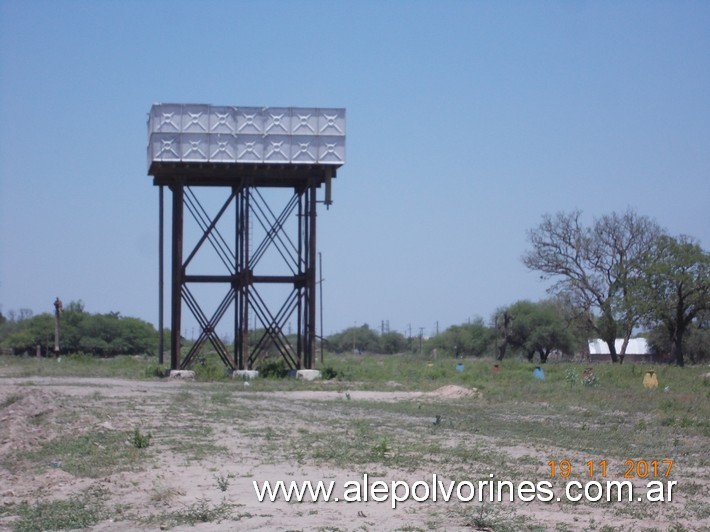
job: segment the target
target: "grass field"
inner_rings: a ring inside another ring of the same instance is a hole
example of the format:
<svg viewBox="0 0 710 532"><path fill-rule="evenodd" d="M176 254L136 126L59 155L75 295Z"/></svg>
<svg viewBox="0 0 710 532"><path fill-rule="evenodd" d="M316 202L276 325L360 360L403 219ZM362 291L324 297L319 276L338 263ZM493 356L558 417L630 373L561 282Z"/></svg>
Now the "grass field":
<svg viewBox="0 0 710 532"><path fill-rule="evenodd" d="M131 357L98 360L87 357L65 357L61 360L0 357L0 423L9 427L0 438L0 529L25 530L92 528L99 530L146 529L404 530L710 530L710 368L595 364L593 378L582 379L586 365L562 363L544 365L545 380L534 379L529 362L506 360L495 374L490 360L428 360L410 356L328 356L323 365L337 375L330 381L301 382L294 379L255 379L248 384L229 378L213 359L198 369L198 382L177 382L156 377L160 369L153 360ZM361 478L424 480L434 473L443 479L478 481L494 477L515 482L549 480L557 493L568 479L589 480L589 461L595 468L593 480L619 480L631 472L635 487L655 478L678 481L671 502L560 502L407 503L393 511L387 503L256 503L251 481ZM659 388L644 389L643 376L651 368L658 376ZM470 392L462 395L442 393L451 389ZM673 461L668 479L661 478ZM608 471L601 477L602 461Z"/></svg>

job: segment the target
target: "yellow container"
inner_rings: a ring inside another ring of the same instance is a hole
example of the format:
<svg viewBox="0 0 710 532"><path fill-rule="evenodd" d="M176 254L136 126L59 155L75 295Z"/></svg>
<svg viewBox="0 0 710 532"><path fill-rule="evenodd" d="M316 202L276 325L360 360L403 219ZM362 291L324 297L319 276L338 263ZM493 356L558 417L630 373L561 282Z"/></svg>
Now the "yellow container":
<svg viewBox="0 0 710 532"><path fill-rule="evenodd" d="M643 383L644 387L648 389L654 389L658 387L658 380L655 371L646 371L644 376Z"/></svg>

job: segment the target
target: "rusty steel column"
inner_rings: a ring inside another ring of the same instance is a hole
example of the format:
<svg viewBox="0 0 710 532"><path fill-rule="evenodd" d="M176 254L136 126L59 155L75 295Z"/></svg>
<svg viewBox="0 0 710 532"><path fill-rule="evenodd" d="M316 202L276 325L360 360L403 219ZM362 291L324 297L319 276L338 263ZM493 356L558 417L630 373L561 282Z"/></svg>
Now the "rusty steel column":
<svg viewBox="0 0 710 532"><path fill-rule="evenodd" d="M164 355L164 186L160 184L159 189L159 287L158 330L159 334L158 345L158 363L162 365L164 361L163 359Z"/></svg>
<svg viewBox="0 0 710 532"><path fill-rule="evenodd" d="M235 267L234 280L235 296L234 317L235 321L234 356L234 366L236 370L244 370L243 331L242 319L243 313L242 277L243 257L242 237L243 227L244 206L243 203L244 189L242 186L235 196Z"/></svg>
<svg viewBox="0 0 710 532"><path fill-rule="evenodd" d="M306 325L304 319L304 302L305 284L297 280L294 284L294 288L297 292L297 346L296 348L298 369L302 369L302 356L306 340ZM306 196L306 189L301 189L296 192L299 196L297 217L298 219L298 248L297 252L298 256L298 277L305 277L307 270L307 266L304 262L303 257L303 251L306 239L306 228L305 217L307 210L304 204Z"/></svg>
<svg viewBox="0 0 710 532"><path fill-rule="evenodd" d="M307 285L306 293L308 314L307 322L308 332L307 351L305 357L306 361L305 365L306 369L313 369L314 365L315 355L316 319L316 304L315 304L316 292L316 185L313 180L309 184L308 217L310 227L308 232Z"/></svg>
<svg viewBox="0 0 710 532"><path fill-rule="evenodd" d="M250 207L248 186L242 186L237 199L237 233L236 238L238 242L236 253L237 257L236 281L238 285L236 298L237 304L235 312L238 322L236 326L238 337L235 341L237 353L235 353L237 370L252 369L244 364L248 361L249 355L249 287L250 283L249 260L249 213Z"/></svg>
<svg viewBox="0 0 710 532"><path fill-rule="evenodd" d="M177 370L180 366L180 354L181 338L180 334L182 299L181 293L183 282L183 266L182 262L183 246L183 215L184 185L180 183L170 187L172 191L172 262L171 319L171 370Z"/></svg>

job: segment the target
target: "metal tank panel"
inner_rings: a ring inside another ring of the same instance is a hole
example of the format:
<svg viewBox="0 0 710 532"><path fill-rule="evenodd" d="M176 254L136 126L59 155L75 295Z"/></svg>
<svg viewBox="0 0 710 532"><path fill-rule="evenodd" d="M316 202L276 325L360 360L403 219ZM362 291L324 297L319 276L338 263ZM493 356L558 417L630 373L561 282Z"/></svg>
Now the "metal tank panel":
<svg viewBox="0 0 710 532"><path fill-rule="evenodd" d="M183 133L180 138L180 146L181 160L185 162L208 162L209 158L209 152L210 148L208 143L209 139L207 135L194 133Z"/></svg>
<svg viewBox="0 0 710 532"><path fill-rule="evenodd" d="M318 135L345 136L345 109L319 109Z"/></svg>
<svg viewBox="0 0 710 532"><path fill-rule="evenodd" d="M263 117L261 113L261 108L251 107L242 107L237 109L237 129L236 134L263 134Z"/></svg>
<svg viewBox="0 0 710 532"><path fill-rule="evenodd" d="M181 160L180 145L180 135L175 133L153 133L150 138L149 148L151 156L149 160L160 162L178 162Z"/></svg>
<svg viewBox="0 0 710 532"><path fill-rule="evenodd" d="M193 104L154 104L150 112L148 123L148 167L151 174L154 164L169 163L199 164L210 163L239 164L283 164L340 166L345 163L345 109L339 108L250 107L216 106Z"/></svg>
<svg viewBox="0 0 710 532"><path fill-rule="evenodd" d="M205 105L185 105L182 110L181 117L181 133L209 133L209 107Z"/></svg>

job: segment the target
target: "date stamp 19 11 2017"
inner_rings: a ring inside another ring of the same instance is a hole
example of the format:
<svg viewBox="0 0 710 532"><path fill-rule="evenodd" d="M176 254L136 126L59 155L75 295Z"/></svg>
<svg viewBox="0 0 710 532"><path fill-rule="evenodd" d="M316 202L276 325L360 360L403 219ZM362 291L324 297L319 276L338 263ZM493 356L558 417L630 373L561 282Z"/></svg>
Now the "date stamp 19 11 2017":
<svg viewBox="0 0 710 532"><path fill-rule="evenodd" d="M623 460L623 467L610 469L607 459L597 460L588 460L581 465L573 466L572 461L565 459L561 460L550 460L548 464L551 478L579 478L583 476L587 478L605 478L610 474L615 477L622 477L626 479L668 478L672 470L674 461L667 459L656 459L652 460L636 459Z"/></svg>

